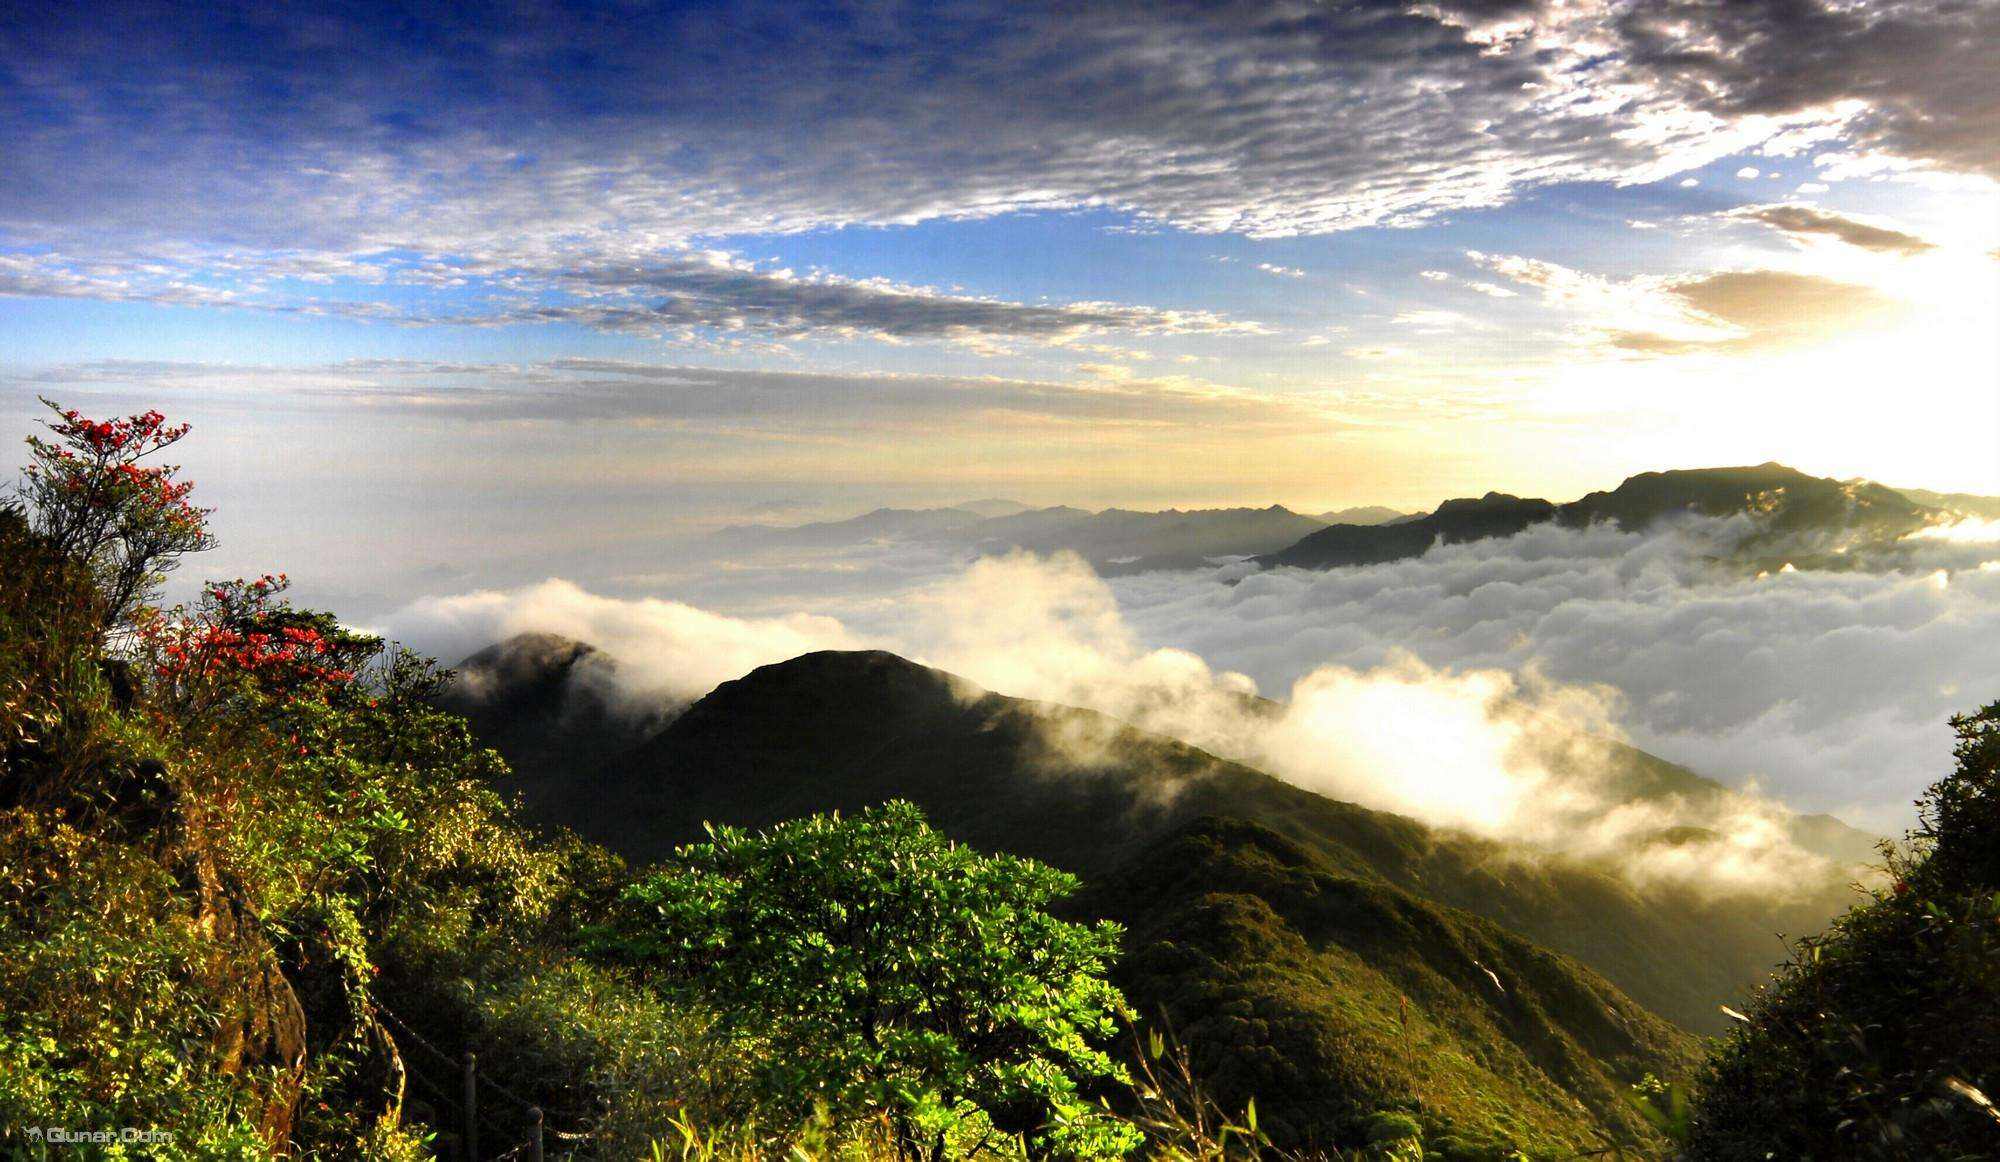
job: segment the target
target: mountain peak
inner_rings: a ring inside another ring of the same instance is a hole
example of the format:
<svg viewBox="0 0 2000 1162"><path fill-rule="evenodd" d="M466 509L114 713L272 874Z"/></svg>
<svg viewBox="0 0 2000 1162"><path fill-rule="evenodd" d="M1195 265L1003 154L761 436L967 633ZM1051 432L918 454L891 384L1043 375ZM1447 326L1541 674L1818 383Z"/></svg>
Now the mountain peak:
<svg viewBox="0 0 2000 1162"><path fill-rule="evenodd" d="M473 653L455 665L454 689L464 698L487 699L552 682L561 684L578 663L599 652L589 643L548 632L531 631L520 633Z"/></svg>

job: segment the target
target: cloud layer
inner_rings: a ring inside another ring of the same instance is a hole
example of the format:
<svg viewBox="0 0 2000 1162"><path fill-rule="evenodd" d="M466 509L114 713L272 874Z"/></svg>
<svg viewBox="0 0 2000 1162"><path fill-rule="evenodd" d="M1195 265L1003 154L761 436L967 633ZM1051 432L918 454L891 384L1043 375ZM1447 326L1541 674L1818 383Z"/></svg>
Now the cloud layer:
<svg viewBox="0 0 2000 1162"><path fill-rule="evenodd" d="M760 665L820 649L860 649L863 643L830 618L801 615L762 619L727 618L677 602L650 599L630 601L595 596L564 580L552 580L510 592L487 591L418 600L382 627L393 637L418 641L454 660L520 633L549 633L593 644L617 659L626 694L635 699L685 703Z"/></svg>
<svg viewBox="0 0 2000 1162"><path fill-rule="evenodd" d="M1868 286L1809 272L1761 269L1727 270L1692 276L1614 279L1531 258L1474 252L1468 254L1474 264L1541 293L1545 302L1577 317L1583 342L1623 351L1651 355L1675 355L1695 352L1754 351L1801 346L1833 334L1888 322L1904 309L1900 302Z"/></svg>
<svg viewBox="0 0 2000 1162"><path fill-rule="evenodd" d="M1615 721L1642 747L1728 782L1755 778L1779 797L1808 809L1847 811L1858 821L1893 830L1908 818L1908 802L1950 765L1946 717L2000 697L2000 684L1980 685L1986 659L2000 646L2000 565L2000 545L1973 528L1958 539L1926 538L1888 572L1788 572L1748 578L1713 564L1747 529L1734 523L1701 523L1646 537L1605 528L1575 530L1542 525L1511 539L1437 548L1418 559L1356 569L1261 572L1224 587L1163 574L1115 582L1124 614L1143 640L1183 648L1280 690L1323 664L1373 669L1406 652L1432 667L1538 674L1555 683L1616 691Z"/></svg>
<svg viewBox="0 0 2000 1162"><path fill-rule="evenodd" d="M0 255L0 297L77 298L358 318L409 325L454 326L569 324L596 330L675 338L686 344L744 339L767 344L802 338L869 338L888 342L941 341L978 346L1024 341L1063 345L1094 335L1256 334L1263 328L1201 310L1173 310L1108 303L1031 304L951 293L929 287L764 267L727 253L703 250L658 254L643 263L544 268L493 258L441 268L338 263L367 284L478 285L490 293L486 302L474 306L440 307L366 300L289 297L269 284L276 278L309 283L319 260L288 258L259 264L264 272L232 288L196 280L189 270L203 265L153 257L81 259L58 252Z"/></svg>
<svg viewBox="0 0 2000 1162"><path fill-rule="evenodd" d="M987 215L1016 210L1110 206L1193 230L1283 234L1415 221L1557 181L1648 181L1768 141L1792 152L1847 134L1847 149L1994 175L1996 17L1988 6L1952 3L1727 5L1676 2L1026 5L961 0L942 6L543 6L513 11L393 13L344 5L208 5L199 20L141 3L45 8L0 41L0 122L11 148L0 190L15 229L51 237L72 226L156 236L163 225L203 245L340 252L631 254L694 237Z"/></svg>
<svg viewBox="0 0 2000 1162"><path fill-rule="evenodd" d="M1811 861L1782 841L1783 819L1754 800L1632 806L1604 781L1612 762L1592 739L1619 737L1729 783L1751 782L1801 810L1836 810L1862 825L1895 832L1909 820L1909 801L1951 761L1946 716L2000 696L1964 683L2000 645L2000 563L1990 526L1965 525L1910 541L1898 567L1885 572L1740 574L1714 564L1750 528L1738 520L1695 522L1651 535L1542 526L1510 539L1439 548L1418 559L1345 570L1147 574L1105 583L1076 558L992 557L874 600L850 601L840 618L726 619L671 603L608 601L563 583L425 602L389 625L429 648L467 649L508 632L535 629L572 634L645 662L643 687L689 698L726 676L812 648L888 647L1009 694L1093 707L1333 795L1463 829L1592 857L1645 849L1635 876L1761 882L1794 874ZM1685 825L1719 834L1721 848L1659 848L1650 838ZM1094 740L1063 737L1057 743L1087 749Z"/></svg>

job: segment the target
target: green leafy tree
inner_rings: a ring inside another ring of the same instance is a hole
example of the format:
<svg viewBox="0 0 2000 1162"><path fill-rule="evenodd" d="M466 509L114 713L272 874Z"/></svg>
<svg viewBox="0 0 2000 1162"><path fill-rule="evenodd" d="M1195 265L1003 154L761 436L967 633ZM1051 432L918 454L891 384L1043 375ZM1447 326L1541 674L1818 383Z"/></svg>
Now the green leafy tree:
<svg viewBox="0 0 2000 1162"><path fill-rule="evenodd" d="M1075 877L1029 860L979 854L944 838L909 804L897 801L846 819L818 815L756 833L714 827L711 842L683 848L665 867L626 891L630 911L621 946L720 1012L734 1034L760 1043L768 1083L781 1102L886 1118L903 1156L936 1158L974 1150L984 1134L1024 1134L1034 1148L1074 1155L1121 1154L1136 1144L1136 1130L1100 1113L1086 1091L1094 1084L1123 1078L1105 1049L1124 1001L1104 975L1120 935L1114 924L1082 925L1052 917L1047 907L1078 887Z"/></svg>

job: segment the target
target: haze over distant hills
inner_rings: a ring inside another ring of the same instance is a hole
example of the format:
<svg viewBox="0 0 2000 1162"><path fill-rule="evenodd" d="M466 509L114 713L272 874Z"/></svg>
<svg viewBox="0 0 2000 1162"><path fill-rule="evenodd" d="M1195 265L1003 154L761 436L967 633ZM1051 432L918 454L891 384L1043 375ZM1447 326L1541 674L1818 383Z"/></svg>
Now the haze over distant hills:
<svg viewBox="0 0 2000 1162"><path fill-rule="evenodd" d="M1916 503L1962 517L1987 520L2000 520L2000 497L1975 495L1966 493L1942 493L1924 489L1898 488L1898 492Z"/></svg>
<svg viewBox="0 0 2000 1162"><path fill-rule="evenodd" d="M882 508L848 519L793 526L739 525L719 529L710 539L711 546L726 552L826 549L881 541L937 544L979 554L1024 550L1042 553L1076 552L1104 574L1200 567L1216 558L1247 556L1279 550L1339 520L1362 525L1398 519L1408 515L1382 506L1352 508L1313 517L1281 507L1143 511L1116 508L1096 511L1066 506L1031 508L1013 501L990 499L950 507L918 509Z"/></svg>

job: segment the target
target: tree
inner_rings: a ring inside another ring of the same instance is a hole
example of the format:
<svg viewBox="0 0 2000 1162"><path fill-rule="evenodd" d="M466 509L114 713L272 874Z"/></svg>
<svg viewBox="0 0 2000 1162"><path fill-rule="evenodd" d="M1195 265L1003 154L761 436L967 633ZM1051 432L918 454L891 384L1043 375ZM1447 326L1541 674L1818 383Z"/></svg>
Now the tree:
<svg viewBox="0 0 2000 1162"><path fill-rule="evenodd" d="M30 459L21 488L35 529L58 554L87 563L104 597L103 629L129 625L135 611L153 595L165 574L176 567L181 556L213 547L214 540L205 527L209 510L195 507L188 499L193 483L177 480L178 466L140 463L183 439L189 425L168 426L161 412L149 411L123 419L93 420L45 399L41 400L57 417L44 423L55 438L29 437Z"/></svg>
<svg viewBox="0 0 2000 1162"><path fill-rule="evenodd" d="M940 1158L991 1131L1029 1135L1037 1148L1074 1155L1121 1154L1137 1143L1135 1130L1098 1113L1084 1089L1123 1075L1103 1049L1125 1004L1104 975L1120 934L1109 922L1090 926L1055 919L1047 905L1077 889L1075 877L1029 860L978 854L939 835L912 804L895 801L848 819L817 815L757 833L712 827L712 842L683 848L661 869L629 889L621 947L715 1010L737 1036L760 1042L768 1083L780 1101L887 1118L905 1157Z"/></svg>
<svg viewBox="0 0 2000 1162"><path fill-rule="evenodd" d="M318 698L353 681L359 671L384 651L382 640L348 631L330 613L294 608L283 597L290 583L285 574L266 575L254 580L209 581L193 607L142 611L133 617L138 656L149 665L156 696L188 710L224 697L248 685L267 701L271 697Z"/></svg>

